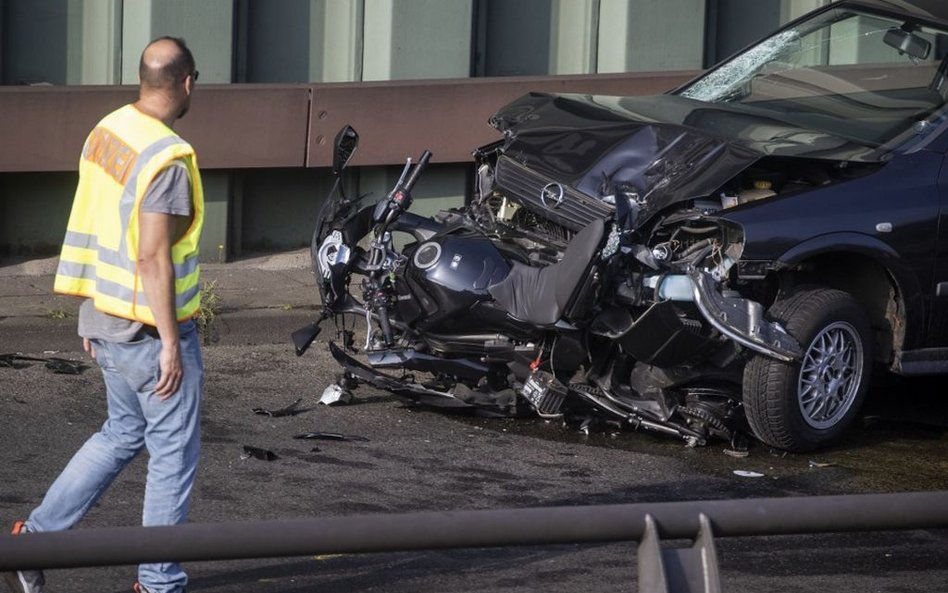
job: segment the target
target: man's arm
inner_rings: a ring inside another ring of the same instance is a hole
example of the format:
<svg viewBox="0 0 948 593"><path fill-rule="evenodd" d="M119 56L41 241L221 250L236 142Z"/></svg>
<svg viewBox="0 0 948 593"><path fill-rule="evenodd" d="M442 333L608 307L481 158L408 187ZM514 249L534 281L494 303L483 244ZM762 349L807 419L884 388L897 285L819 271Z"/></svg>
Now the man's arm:
<svg viewBox="0 0 948 593"><path fill-rule="evenodd" d="M160 399L166 399L176 392L181 383L183 372L180 356L179 337L175 303L175 279L171 253L171 248L176 232L177 216L153 212L141 212L139 226L139 249L138 262L144 291L155 319L162 346L160 357L160 376L154 390Z"/></svg>

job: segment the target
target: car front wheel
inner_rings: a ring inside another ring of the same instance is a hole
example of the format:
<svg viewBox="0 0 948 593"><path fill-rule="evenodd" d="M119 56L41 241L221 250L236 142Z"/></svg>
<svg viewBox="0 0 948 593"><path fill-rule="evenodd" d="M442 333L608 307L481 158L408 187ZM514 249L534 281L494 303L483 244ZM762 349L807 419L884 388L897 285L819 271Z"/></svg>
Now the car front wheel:
<svg viewBox="0 0 948 593"><path fill-rule="evenodd" d="M777 448L798 452L815 449L836 442L855 420L866 394L871 366L871 331L865 314L852 296L843 291L819 287L801 287L787 297L776 302L769 312L770 318L781 323L800 344L804 354L800 362L786 363L764 355L754 355L745 367L743 380L744 406L748 422L755 436L765 443Z"/></svg>

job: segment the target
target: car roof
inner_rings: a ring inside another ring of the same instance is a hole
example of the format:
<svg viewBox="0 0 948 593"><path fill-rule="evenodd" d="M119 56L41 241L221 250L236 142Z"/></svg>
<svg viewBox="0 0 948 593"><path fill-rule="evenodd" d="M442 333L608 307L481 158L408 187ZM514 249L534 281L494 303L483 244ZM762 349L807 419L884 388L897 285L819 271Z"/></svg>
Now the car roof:
<svg viewBox="0 0 948 593"><path fill-rule="evenodd" d="M948 25L948 3L944 0L841 0L831 4L831 6L862 6L900 15L913 16L925 21L944 25Z"/></svg>

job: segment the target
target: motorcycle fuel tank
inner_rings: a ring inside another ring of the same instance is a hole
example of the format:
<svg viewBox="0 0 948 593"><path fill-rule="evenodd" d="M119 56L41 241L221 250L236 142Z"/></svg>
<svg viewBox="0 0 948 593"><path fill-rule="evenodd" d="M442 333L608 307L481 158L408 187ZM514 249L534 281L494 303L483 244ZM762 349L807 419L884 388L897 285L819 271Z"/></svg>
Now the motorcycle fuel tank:
<svg viewBox="0 0 948 593"><path fill-rule="evenodd" d="M413 252L408 269L410 283L423 290L435 300L437 310L427 321L433 323L468 311L476 302L491 299L487 288L503 279L509 273L510 265L489 239L481 237L447 235L420 244Z"/></svg>

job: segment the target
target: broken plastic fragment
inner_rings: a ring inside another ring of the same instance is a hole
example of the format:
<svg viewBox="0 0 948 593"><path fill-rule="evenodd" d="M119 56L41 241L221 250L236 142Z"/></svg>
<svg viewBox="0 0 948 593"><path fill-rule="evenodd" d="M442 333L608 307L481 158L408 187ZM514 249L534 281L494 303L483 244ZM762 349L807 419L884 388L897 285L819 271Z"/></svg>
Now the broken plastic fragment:
<svg viewBox="0 0 948 593"><path fill-rule="evenodd" d="M43 358L26 356L15 353L0 354L0 367L7 367L17 369L25 368L30 365L25 362L45 362L47 368L58 374L72 374L77 375L82 373L88 366L83 362L54 357Z"/></svg>
<svg viewBox="0 0 948 593"><path fill-rule="evenodd" d="M323 392L318 402L325 405L342 405L350 403L353 399L353 395L349 390L345 389L336 384L330 384Z"/></svg>
<svg viewBox="0 0 948 593"><path fill-rule="evenodd" d="M764 477L764 474L758 472L746 470L734 470L733 473L738 476L751 478L755 478Z"/></svg>
<svg viewBox="0 0 948 593"><path fill-rule="evenodd" d="M294 435L294 439L326 440L343 441L368 441L368 438L356 435L346 435L341 433L325 432L318 431L316 432L310 432Z"/></svg>
<svg viewBox="0 0 948 593"><path fill-rule="evenodd" d="M276 454L268 450L252 446L244 445L243 447L244 455L242 455L242 459L246 459L252 457L266 461L272 461L279 458Z"/></svg>
<svg viewBox="0 0 948 593"><path fill-rule="evenodd" d="M68 374L77 375L82 373L88 367L80 361L76 361L53 357L48 359L45 366L49 369L58 374Z"/></svg>
<svg viewBox="0 0 948 593"><path fill-rule="evenodd" d="M275 410L260 407L251 409L253 412L260 415L264 415L274 417L292 416L300 413L306 411L306 409L300 409L299 407L303 400L303 398L299 398L287 406L283 408Z"/></svg>
<svg viewBox="0 0 948 593"><path fill-rule="evenodd" d="M814 468L823 468L832 467L837 464L830 462L818 462L814 460L809 460L809 467Z"/></svg>
<svg viewBox="0 0 948 593"><path fill-rule="evenodd" d="M735 449L725 448L723 451L725 455L732 457L739 458L744 458L749 456L749 451L746 449Z"/></svg>
<svg viewBox="0 0 948 593"><path fill-rule="evenodd" d="M6 367L16 369L25 368L23 367L29 366L28 364L18 363L19 358L14 354L4 354L0 356L0 367Z"/></svg>
<svg viewBox="0 0 948 593"><path fill-rule="evenodd" d="M46 359L23 356L16 353L0 354L0 367L7 367L17 369L22 369L30 365L22 363L26 361L43 361Z"/></svg>

